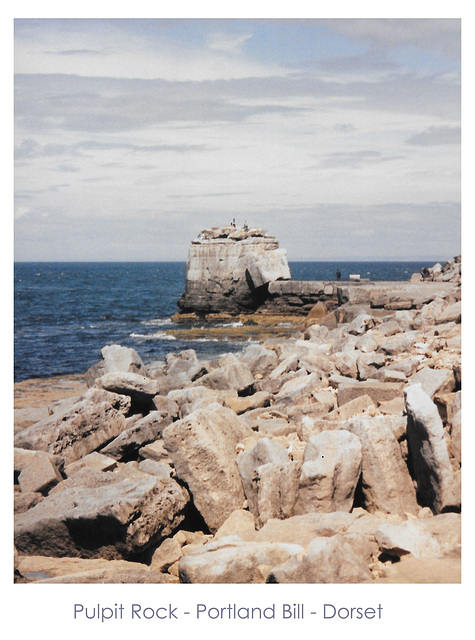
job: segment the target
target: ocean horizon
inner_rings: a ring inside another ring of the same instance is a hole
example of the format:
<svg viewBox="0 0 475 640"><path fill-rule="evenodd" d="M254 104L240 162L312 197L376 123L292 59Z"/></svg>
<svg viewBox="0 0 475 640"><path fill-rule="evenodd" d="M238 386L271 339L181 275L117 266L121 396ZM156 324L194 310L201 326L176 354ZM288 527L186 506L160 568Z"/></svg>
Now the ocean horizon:
<svg viewBox="0 0 475 640"><path fill-rule="evenodd" d="M81 374L101 359L100 349L109 344L117 344L134 348L145 363L164 359L167 353L193 348L199 357L205 359L242 350L247 343L213 339L183 340L175 339L167 331L176 327L171 318L178 310L177 303L184 290L185 283L186 261L88 262L29 262L16 261L14 265L14 381L18 382L26 379ZM374 281L407 281L423 267L432 267L438 261L288 261L293 280L335 280L337 268L341 273L343 282L353 273Z"/></svg>

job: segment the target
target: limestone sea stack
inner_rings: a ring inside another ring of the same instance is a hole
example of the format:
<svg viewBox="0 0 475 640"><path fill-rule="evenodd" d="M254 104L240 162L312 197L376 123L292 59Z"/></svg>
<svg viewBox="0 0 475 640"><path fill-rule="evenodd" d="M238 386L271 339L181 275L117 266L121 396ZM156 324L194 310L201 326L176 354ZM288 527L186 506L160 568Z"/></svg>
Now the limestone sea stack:
<svg viewBox="0 0 475 640"><path fill-rule="evenodd" d="M213 228L202 231L196 240L192 241L187 261L185 290L178 304L181 312L210 313L237 313L256 310L267 297L269 284L276 281L290 280L291 276L285 249L280 248L277 239L260 229L247 229L230 226Z"/></svg>

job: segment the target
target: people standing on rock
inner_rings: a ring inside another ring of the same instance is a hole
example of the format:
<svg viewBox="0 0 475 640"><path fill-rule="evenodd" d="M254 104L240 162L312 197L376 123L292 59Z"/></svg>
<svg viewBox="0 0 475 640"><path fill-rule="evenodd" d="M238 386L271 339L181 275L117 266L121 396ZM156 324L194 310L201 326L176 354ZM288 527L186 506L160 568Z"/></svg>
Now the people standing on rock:
<svg viewBox="0 0 475 640"><path fill-rule="evenodd" d="M248 227L247 222L244 222L244 226L243 227L244 231L248 232L246 231L248 231Z"/></svg>
<svg viewBox="0 0 475 640"><path fill-rule="evenodd" d="M337 269L336 274L336 280L339 281L341 280L341 273L339 269Z"/></svg>
<svg viewBox="0 0 475 640"><path fill-rule="evenodd" d="M236 228L236 222L234 217L231 223L231 227Z"/></svg>

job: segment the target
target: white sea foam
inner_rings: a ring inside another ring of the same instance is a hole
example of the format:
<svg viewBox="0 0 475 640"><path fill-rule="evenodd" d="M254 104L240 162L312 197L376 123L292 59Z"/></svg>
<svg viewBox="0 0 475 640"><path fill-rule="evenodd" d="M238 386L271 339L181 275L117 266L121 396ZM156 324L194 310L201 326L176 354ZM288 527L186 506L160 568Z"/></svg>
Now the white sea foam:
<svg viewBox="0 0 475 640"><path fill-rule="evenodd" d="M145 340L176 340L175 336L160 331L152 334L144 334L134 333L130 334L130 337L133 338Z"/></svg>
<svg viewBox="0 0 475 640"><path fill-rule="evenodd" d="M236 321L236 322L221 324L217 325L220 327L227 328L235 328L243 326L242 322L240 321Z"/></svg>
<svg viewBox="0 0 475 640"><path fill-rule="evenodd" d="M157 319L143 320L140 325L147 326L162 326L170 324L172 324L172 322L171 318L155 318Z"/></svg>

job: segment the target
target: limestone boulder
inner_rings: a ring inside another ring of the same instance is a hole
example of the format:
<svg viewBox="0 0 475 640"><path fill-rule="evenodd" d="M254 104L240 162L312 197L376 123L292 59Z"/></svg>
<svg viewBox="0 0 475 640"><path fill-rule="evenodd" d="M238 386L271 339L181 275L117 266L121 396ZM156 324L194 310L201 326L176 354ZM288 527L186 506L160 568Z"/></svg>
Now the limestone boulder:
<svg viewBox="0 0 475 640"><path fill-rule="evenodd" d="M315 372L298 376L286 382L275 396L275 400L276 404L289 404L302 401L311 397L312 393L316 390L326 386L323 375L322 373Z"/></svg>
<svg viewBox="0 0 475 640"><path fill-rule="evenodd" d="M420 336L419 332L415 331L411 331L400 334L388 338L384 341L380 348L387 356L395 356L404 353L410 352L414 345L418 340Z"/></svg>
<svg viewBox="0 0 475 640"><path fill-rule="evenodd" d="M294 507L297 497L299 483L300 467L299 461L290 461L283 464L272 464L272 463L261 465L257 468L254 478L254 482L257 486L257 514L259 527L270 519L284 519L290 517L294 514Z"/></svg>
<svg viewBox="0 0 475 640"><path fill-rule="evenodd" d="M166 357L166 364L167 376L172 377L177 376L181 374L185 374L186 378L191 381L194 377L202 368L201 362L199 363L196 353L193 349L188 349L177 354L175 353L169 353Z"/></svg>
<svg viewBox="0 0 475 640"><path fill-rule="evenodd" d="M190 387L182 389L170 391L166 397L170 401L174 402L178 407L178 415L182 418L198 409L205 408L211 404L216 403L223 405L230 398L237 397L237 391L229 389L221 390L213 390L206 386L197 384Z"/></svg>
<svg viewBox="0 0 475 640"><path fill-rule="evenodd" d="M194 384L207 387L213 390L234 390L238 392L244 391L252 386L254 382L254 378L248 366L243 363L234 363L219 367L200 377Z"/></svg>
<svg viewBox="0 0 475 640"><path fill-rule="evenodd" d="M330 538L315 538L309 545L306 553L301 556L295 554L286 562L272 569L267 580L268 583L279 583L283 584L292 583L358 583L369 582L373 579L371 573L363 560L355 554L350 545L338 536L334 536Z"/></svg>
<svg viewBox="0 0 475 640"><path fill-rule="evenodd" d="M358 354L355 350L347 352L334 354L333 358L337 371L343 376L356 379L358 376L358 365L357 367Z"/></svg>
<svg viewBox="0 0 475 640"><path fill-rule="evenodd" d="M378 512L400 514L409 513L416 514L419 509L412 480L407 467L402 457L401 450L392 426L392 420L390 416L378 416L376 417L358 417L350 419L342 424L342 428L349 431L358 437L362 446L362 478L361 489L364 499L365 508L370 512Z"/></svg>
<svg viewBox="0 0 475 640"><path fill-rule="evenodd" d="M314 512L350 511L352 507L356 488L361 471L362 455L362 448L359 438L348 431L324 431L317 435L311 437L308 442L304 454L304 462L301 468L299 482L298 495L294 511L295 515Z"/></svg>
<svg viewBox="0 0 475 640"><path fill-rule="evenodd" d="M461 300L452 304L448 305L436 319L436 324L443 324L448 322L452 322L461 323Z"/></svg>
<svg viewBox="0 0 475 640"><path fill-rule="evenodd" d="M188 492L172 479L162 480L138 471L134 474L96 471L86 467L58 485L38 504L15 519L15 544L19 553L26 555L38 555L83 557L126 558L144 550L151 545L172 534L182 521L189 498Z"/></svg>
<svg viewBox="0 0 475 640"><path fill-rule="evenodd" d="M424 392L432 399L436 395L453 392L456 386L455 377L452 369L436 369L426 366L410 378L411 384L420 384Z"/></svg>
<svg viewBox="0 0 475 640"><path fill-rule="evenodd" d="M14 448L14 479L16 483L20 473L36 459L38 452L32 449ZM61 457L50 454L46 454L49 458L52 464L58 471L61 475L64 469L64 462Z"/></svg>
<svg viewBox="0 0 475 640"><path fill-rule="evenodd" d="M67 477L72 475L82 468L88 468L100 471L111 471L117 468L117 461L110 457L104 455L98 452L93 452L67 465L64 470Z"/></svg>
<svg viewBox="0 0 475 640"><path fill-rule="evenodd" d="M355 318L349 325L347 330L349 334L356 335L360 335L364 333L375 326L375 322L373 316L366 313L362 313Z"/></svg>
<svg viewBox="0 0 475 640"><path fill-rule="evenodd" d="M359 381L348 378L336 380L332 375L330 382L337 385L337 392L338 406L340 407L350 401L360 396L367 395L377 404L388 401L403 394L404 383L398 382L383 382L376 380L371 380Z"/></svg>
<svg viewBox="0 0 475 640"><path fill-rule="evenodd" d="M284 520L274 519L269 519L259 531L257 540L264 541L295 543L306 548L315 537L330 537L340 533L346 533L361 520L360 514L337 511L329 513L310 513L302 515L295 515ZM371 525L371 533L376 529L374 521ZM353 532L360 533L357 528Z"/></svg>
<svg viewBox="0 0 475 640"><path fill-rule="evenodd" d="M214 540L232 535L237 535L242 541L255 541L256 537L255 517L250 511L242 509L232 512L218 530L214 536Z"/></svg>
<svg viewBox="0 0 475 640"><path fill-rule="evenodd" d="M373 373L386 364L386 356L382 353L373 351L364 353L360 352L357 352L357 365L358 379L362 381L372 377Z"/></svg>
<svg viewBox="0 0 475 640"><path fill-rule="evenodd" d="M126 372L138 373L147 375L145 366L142 360L138 354L134 349L114 344L103 347L101 351L102 360L87 371L85 378L88 386L93 386L96 379L101 377L107 373Z"/></svg>
<svg viewBox="0 0 475 640"><path fill-rule="evenodd" d="M239 415L253 409L266 407L270 405L272 397L271 393L264 391L259 391L251 395L243 397L229 397L224 400L224 405L230 408Z"/></svg>
<svg viewBox="0 0 475 640"><path fill-rule="evenodd" d="M438 557L441 555L439 546L435 538L418 526L419 521L415 520L410 520L406 522L398 525L388 523L381 525L374 535L381 551L390 556L394 556L398 558L406 554L410 553L418 558L431 557Z"/></svg>
<svg viewBox="0 0 475 640"><path fill-rule="evenodd" d="M461 544L461 514L448 513L421 519L411 519L398 524L385 523L380 525L375 533L375 538L381 551L391 556L400 557L407 554L411 554L417 558L438 558L446 555L459 553Z"/></svg>
<svg viewBox="0 0 475 640"><path fill-rule="evenodd" d="M278 357L275 351L266 348L259 344L252 344L244 350L240 358L249 368L253 376L260 375L264 377L270 373L278 364Z"/></svg>
<svg viewBox="0 0 475 640"><path fill-rule="evenodd" d="M374 409L376 405L369 395L360 395L351 400L343 404L339 407L335 408L330 412L324 416L324 419L330 421L344 421L361 414L372 408Z"/></svg>
<svg viewBox="0 0 475 640"><path fill-rule="evenodd" d="M165 428L162 434L164 443L172 459L178 478L186 483L192 495L194 503L212 532L216 531L232 511L242 508L245 497L236 460L236 444L252 434L252 430L231 410L218 404L212 404L205 410L197 410L178 421Z"/></svg>
<svg viewBox="0 0 475 640"><path fill-rule="evenodd" d="M238 536L228 536L207 544L199 550L182 557L179 563L179 569L180 583L228 583L241 584L264 583L271 568L284 562L294 555L302 551L302 547L296 544L243 542Z"/></svg>
<svg viewBox="0 0 475 640"><path fill-rule="evenodd" d="M259 518L259 506L258 502L259 482L259 467L266 465L272 465L267 470L267 482L269 482L271 475L271 468L275 471L280 467L284 468L289 462L287 451L284 446L273 439L268 437L264 437L259 439L253 447L241 452L237 458L237 464L242 484L249 508L256 518Z"/></svg>
<svg viewBox="0 0 475 640"><path fill-rule="evenodd" d="M450 432L451 438L451 444L450 449L452 457L460 464L462 455L461 448L461 434L462 414L459 409L451 419L451 428Z"/></svg>
<svg viewBox="0 0 475 640"><path fill-rule="evenodd" d="M437 514L450 507L454 508L454 473L450 460L442 422L436 406L420 384L409 384L405 390L405 400L407 416L407 436L409 456L412 472L417 483L418 498L421 505L430 507Z"/></svg>
<svg viewBox="0 0 475 640"><path fill-rule="evenodd" d="M15 447L43 451L62 457L66 465L96 450L119 435L126 427L126 420L123 414L107 402L94 403L85 400L77 403L69 410L62 414L56 413L46 419L41 421L22 431L15 438Z"/></svg>
<svg viewBox="0 0 475 640"><path fill-rule="evenodd" d="M131 407L131 400L130 396L116 393L95 387L91 387L77 400L86 400L95 403L107 402L126 416L129 415ZM49 409L50 414L58 412L56 410L51 412L51 405Z"/></svg>
<svg viewBox="0 0 475 640"><path fill-rule="evenodd" d="M412 322L411 327L416 330L419 329L427 330L429 327L434 325L447 305L444 299L439 296L432 301L421 308L417 313Z"/></svg>
<svg viewBox="0 0 475 640"><path fill-rule="evenodd" d="M151 411L149 414L135 422L131 427L127 428L102 449L101 453L117 460L129 460L135 457L140 448L156 440L167 426L172 423L172 419L167 414L160 411Z"/></svg>
<svg viewBox="0 0 475 640"><path fill-rule="evenodd" d="M151 406L151 411L157 411L161 412L162 416L169 418L173 421L179 417L179 405L169 397L160 395L158 395L153 398Z"/></svg>
<svg viewBox="0 0 475 640"><path fill-rule="evenodd" d="M161 388L158 381L137 373L122 372L116 373L107 373L96 380L95 385L103 389L122 395L126 395L131 397L133 403L140 404L150 403L153 398L160 393Z"/></svg>
<svg viewBox="0 0 475 640"><path fill-rule="evenodd" d="M31 460L20 472L18 478L18 482L22 492L27 493L38 493L45 494L54 486L63 480L63 478L58 468L54 463L51 456L44 452L34 452Z"/></svg>
<svg viewBox="0 0 475 640"><path fill-rule="evenodd" d="M152 570L162 572L166 571L176 562L178 562L183 555L182 546L175 538L166 538L160 545L153 554L150 566Z"/></svg>
<svg viewBox="0 0 475 640"><path fill-rule="evenodd" d="M14 514L22 513L26 511L34 506L40 502L44 497L41 493L37 492L14 492Z"/></svg>
<svg viewBox="0 0 475 640"><path fill-rule="evenodd" d="M267 375L270 380L275 380L280 378L284 375L292 371L296 371L299 365L299 356L296 354L292 354L280 360L279 364Z"/></svg>

